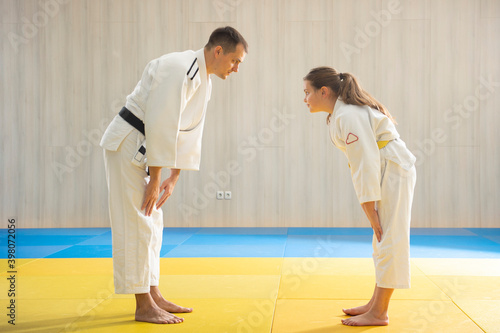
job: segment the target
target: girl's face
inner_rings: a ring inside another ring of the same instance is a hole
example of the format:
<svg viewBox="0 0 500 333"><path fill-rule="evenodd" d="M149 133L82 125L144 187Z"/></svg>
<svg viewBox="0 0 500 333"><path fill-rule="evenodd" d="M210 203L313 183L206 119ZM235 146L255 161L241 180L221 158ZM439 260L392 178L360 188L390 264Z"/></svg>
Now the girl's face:
<svg viewBox="0 0 500 333"><path fill-rule="evenodd" d="M304 88L305 96L304 101L309 109L310 112L312 113L316 112L325 111L323 104L324 100L322 97L322 93L321 89L316 89L312 86L310 81L306 80L304 80Z"/></svg>

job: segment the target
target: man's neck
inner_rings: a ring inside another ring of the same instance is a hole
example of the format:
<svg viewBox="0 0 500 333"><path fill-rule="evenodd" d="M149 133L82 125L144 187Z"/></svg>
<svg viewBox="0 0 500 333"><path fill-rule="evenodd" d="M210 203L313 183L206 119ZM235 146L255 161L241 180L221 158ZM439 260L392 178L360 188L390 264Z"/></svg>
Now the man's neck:
<svg viewBox="0 0 500 333"><path fill-rule="evenodd" d="M204 48L204 53L205 61L207 76L208 78L210 74L213 74L212 70L212 66L213 60L211 57L212 55L208 49Z"/></svg>

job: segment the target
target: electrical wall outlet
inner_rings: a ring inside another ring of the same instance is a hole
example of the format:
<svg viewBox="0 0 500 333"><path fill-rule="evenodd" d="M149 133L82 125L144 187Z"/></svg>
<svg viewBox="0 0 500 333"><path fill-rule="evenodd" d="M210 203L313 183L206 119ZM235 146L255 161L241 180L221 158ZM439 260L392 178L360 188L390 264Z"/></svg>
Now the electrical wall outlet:
<svg viewBox="0 0 500 333"><path fill-rule="evenodd" d="M231 191L226 191L225 190L224 195L225 200L231 200L232 196Z"/></svg>
<svg viewBox="0 0 500 333"><path fill-rule="evenodd" d="M222 191L217 191L216 196L217 199L220 200L224 199L224 192Z"/></svg>

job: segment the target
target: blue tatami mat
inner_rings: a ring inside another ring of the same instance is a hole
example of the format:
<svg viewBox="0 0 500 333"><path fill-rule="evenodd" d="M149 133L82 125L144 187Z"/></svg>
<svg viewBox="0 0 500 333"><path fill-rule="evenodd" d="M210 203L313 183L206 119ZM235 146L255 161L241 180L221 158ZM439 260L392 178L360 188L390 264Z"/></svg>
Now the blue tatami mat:
<svg viewBox="0 0 500 333"><path fill-rule="evenodd" d="M372 250L372 235L327 235L323 234L319 235L312 235L289 235L286 246L285 257L341 257L345 258L360 257L367 257L371 256Z"/></svg>
<svg viewBox="0 0 500 333"><path fill-rule="evenodd" d="M370 258L372 251L372 228L164 228L163 245L160 253L162 257L311 257ZM112 258L112 243L110 228L62 228L60 229L16 229L16 258ZM477 229L473 228L416 228L411 230L411 258L500 258L500 228ZM6 249L8 229L0 229L0 241ZM7 251L0 251L0 258L7 259Z"/></svg>

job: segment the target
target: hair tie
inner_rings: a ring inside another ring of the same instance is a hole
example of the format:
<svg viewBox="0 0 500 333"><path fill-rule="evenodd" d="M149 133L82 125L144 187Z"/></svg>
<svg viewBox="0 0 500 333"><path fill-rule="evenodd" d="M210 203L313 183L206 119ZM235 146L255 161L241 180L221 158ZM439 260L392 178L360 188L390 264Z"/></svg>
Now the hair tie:
<svg viewBox="0 0 500 333"><path fill-rule="evenodd" d="M344 73L339 73L339 77L341 81L345 79Z"/></svg>

